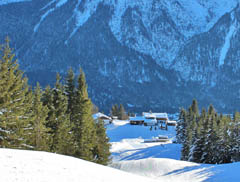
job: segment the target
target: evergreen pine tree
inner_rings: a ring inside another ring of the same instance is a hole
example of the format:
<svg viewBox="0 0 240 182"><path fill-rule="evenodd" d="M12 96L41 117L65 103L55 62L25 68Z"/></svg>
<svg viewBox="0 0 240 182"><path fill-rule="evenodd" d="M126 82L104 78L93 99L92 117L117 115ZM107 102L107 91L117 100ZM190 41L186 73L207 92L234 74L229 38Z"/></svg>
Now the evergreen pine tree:
<svg viewBox="0 0 240 182"><path fill-rule="evenodd" d="M189 144L190 145L189 148L189 153L187 159L188 157L188 161L193 161L193 156L195 147L196 147L195 145L196 141L198 138L198 130L196 116L194 116L193 120L190 124L192 125L190 125L191 135L192 140L191 141Z"/></svg>
<svg viewBox="0 0 240 182"><path fill-rule="evenodd" d="M219 147L219 164L230 163L231 161L231 156L228 154L230 154L231 146L229 132L229 128L230 118L226 116L223 116L222 121L221 121L223 125L222 129L221 133L222 131L222 136L220 141L221 145Z"/></svg>
<svg viewBox="0 0 240 182"><path fill-rule="evenodd" d="M61 154L69 155L73 155L74 153L73 139L72 126L70 122L70 118L68 113L67 115L68 103L68 99L66 95L64 93L64 88L62 84L60 82L60 76L61 75L57 74L55 87L53 90L53 106L55 114L54 113L55 118L56 116L52 130L54 131L53 136L53 145L52 147L54 152Z"/></svg>
<svg viewBox="0 0 240 182"><path fill-rule="evenodd" d="M194 114L195 115L198 117L199 117L199 113L198 104L196 99L195 98L192 102L191 109L192 107L192 111Z"/></svg>
<svg viewBox="0 0 240 182"><path fill-rule="evenodd" d="M125 110L123 105L121 104L120 104L118 113L118 117L120 120L124 120L128 119L128 117Z"/></svg>
<svg viewBox="0 0 240 182"><path fill-rule="evenodd" d="M118 116L119 115L119 111L118 106L116 103L115 105L113 105L110 112L111 112L111 116Z"/></svg>
<svg viewBox="0 0 240 182"><path fill-rule="evenodd" d="M68 101L68 105L67 112L70 116L70 120L72 124L73 122L74 111L75 99L75 76L73 71L71 67L68 71L68 72L66 80L65 91L67 95Z"/></svg>
<svg viewBox="0 0 240 182"><path fill-rule="evenodd" d="M182 108L181 108L179 116L179 118L176 129L176 142L179 143L183 143L184 141L184 135L186 128L186 115L187 115L185 110Z"/></svg>
<svg viewBox="0 0 240 182"><path fill-rule="evenodd" d="M235 112L232 124L233 125L233 129L231 136L233 141L232 146L232 161L235 162L240 161L240 114L239 112Z"/></svg>
<svg viewBox="0 0 240 182"><path fill-rule="evenodd" d="M31 119L31 110L30 110L32 103L30 98L26 98L29 93L29 88L27 82L27 78L23 77L23 73L19 70L17 62L14 57L12 50L9 45L9 40L7 37L6 42L2 47L0 58L0 147L17 148L27 148L25 144L26 144L26 140L28 136L27 128Z"/></svg>
<svg viewBox="0 0 240 182"><path fill-rule="evenodd" d="M45 125L48 129L49 141L48 140L50 151L54 152L53 146L54 140L53 140L55 133L55 124L56 116L55 109L53 103L53 91L50 86L47 86L45 89L45 90L42 97L43 105L48 107L48 114L47 116Z"/></svg>
<svg viewBox="0 0 240 182"><path fill-rule="evenodd" d="M85 77L85 75L81 68L80 73L80 74L78 78L78 86L76 96L75 108L77 112L75 113L74 114L74 130L73 128L75 142L77 147L76 150L75 156L86 160L93 161L94 161L94 148L96 145L96 132L94 126L94 121L92 117L92 103L90 99L88 97L87 87Z"/></svg>
<svg viewBox="0 0 240 182"><path fill-rule="evenodd" d="M110 154L111 156L110 150L110 146L109 139L106 134L106 130L104 126L104 122L102 120L98 120L95 125L96 125L97 143L97 144L94 149L95 161L95 162L100 164L107 165L110 161Z"/></svg>
<svg viewBox="0 0 240 182"><path fill-rule="evenodd" d="M48 110L47 106L44 106L41 100L42 96L42 91L39 84L38 82L37 85L34 91L33 108L32 107L33 112L32 131L31 140L30 138L29 145L33 146L34 150L40 150L47 151L49 150L48 137L49 139L48 130L45 125L47 116L48 116Z"/></svg>
<svg viewBox="0 0 240 182"><path fill-rule="evenodd" d="M185 140L183 144L183 146L181 152L181 160L183 160L188 161L189 159L190 150L192 141L192 130L190 126L189 125L186 129L186 133L185 136L186 134Z"/></svg>
<svg viewBox="0 0 240 182"><path fill-rule="evenodd" d="M208 130L206 136L206 141L207 141L205 145L205 152L207 153L204 160L205 160L204 163L214 164L218 163L218 160L216 154L217 145L216 144L218 140L217 131L217 122L215 113L212 113L209 117L209 125Z"/></svg>

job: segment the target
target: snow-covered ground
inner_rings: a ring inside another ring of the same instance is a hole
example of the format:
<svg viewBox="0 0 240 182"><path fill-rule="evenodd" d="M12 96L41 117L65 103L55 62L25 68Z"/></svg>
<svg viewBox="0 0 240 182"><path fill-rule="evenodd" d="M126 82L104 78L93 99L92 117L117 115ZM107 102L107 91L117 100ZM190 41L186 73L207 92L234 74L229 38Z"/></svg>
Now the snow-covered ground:
<svg viewBox="0 0 240 182"><path fill-rule="evenodd" d="M240 162L236 163L219 165L215 165L199 164L188 162L171 159L165 159L149 158L145 159L130 161L124 161L112 164L113 167L136 174L149 177L156 180L167 182L239 182L240 176L238 172L240 168Z"/></svg>
<svg viewBox="0 0 240 182"><path fill-rule="evenodd" d="M181 146L170 142L174 138L175 132L174 127L169 127L168 131L154 129L150 132L149 127L139 126L132 126L126 121L114 121L112 125L107 125L107 133L111 140L112 146L111 150L113 153L113 162L107 167L71 157L43 152L5 149L0 149L0 169L1 173L0 177L0 181L9 182L58 182L75 182L79 181L90 182L123 182L121 181L130 182L136 181L141 182L198 182L208 181L213 182L238 182L240 178L240 174L238 172L240 168L240 163L227 164L221 165L213 165L199 164L178 160L180 157L180 150ZM158 135L166 135L171 140L167 143L143 143L144 139L149 139Z"/></svg>
<svg viewBox="0 0 240 182"><path fill-rule="evenodd" d="M171 140L175 140L175 127L169 126L167 131L163 130L154 130L150 131L150 127L130 125L128 122L120 121L115 121L112 125L108 125L107 130L108 136L110 137L112 146L111 150L113 159L113 163L109 166L125 171L158 180L166 182L200 182L204 181L219 182L238 182L240 178L240 174L237 173L240 167L240 163L217 165L198 164L184 161L180 161L181 145L172 143L172 141L165 143L160 143L156 142L152 143L144 143L144 139L149 139L161 135L167 135Z"/></svg>
<svg viewBox="0 0 240 182"><path fill-rule="evenodd" d="M81 182L120 182L125 181L152 182L156 182L155 180L148 178L128 173L109 167L103 166L75 158L44 152L28 151L18 150L4 149L0 149L0 172L1 170L0 181L3 182Z"/></svg>
<svg viewBox="0 0 240 182"><path fill-rule="evenodd" d="M161 130L154 127L150 131L150 127L143 126L137 125L131 125L126 121L114 121L113 124L107 126L107 133L109 138L112 145L111 149L113 161L132 160L143 159L151 157L158 158L167 158L176 159L176 160L180 159L181 145L177 144L173 144L172 142L175 138L175 127L168 127L168 130ZM157 136L162 135L168 136L171 142L163 143L158 142L150 143L144 143L144 139L150 139Z"/></svg>

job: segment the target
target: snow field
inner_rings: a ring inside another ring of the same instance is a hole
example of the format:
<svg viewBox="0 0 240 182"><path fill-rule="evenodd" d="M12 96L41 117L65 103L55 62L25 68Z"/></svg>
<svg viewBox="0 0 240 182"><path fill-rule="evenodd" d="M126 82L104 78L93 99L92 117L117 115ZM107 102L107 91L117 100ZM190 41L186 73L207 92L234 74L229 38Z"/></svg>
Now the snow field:
<svg viewBox="0 0 240 182"><path fill-rule="evenodd" d="M118 182L127 181L150 182L156 182L155 180L148 178L124 172L119 170L78 159L71 157L43 152L30 151L18 150L4 149L0 149L0 159L1 163L0 168L1 174L5 174L0 176L0 181L5 182L77 182L81 181L88 182Z"/></svg>

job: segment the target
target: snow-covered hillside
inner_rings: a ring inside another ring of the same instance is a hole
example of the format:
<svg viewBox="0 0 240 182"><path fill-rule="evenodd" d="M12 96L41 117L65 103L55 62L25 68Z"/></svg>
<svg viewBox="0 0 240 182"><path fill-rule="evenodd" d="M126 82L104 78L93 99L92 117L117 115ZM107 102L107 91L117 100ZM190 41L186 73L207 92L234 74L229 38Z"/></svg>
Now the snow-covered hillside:
<svg viewBox="0 0 240 182"><path fill-rule="evenodd" d="M107 131L111 141L112 146L111 150L113 159L113 162L110 166L121 170L158 180L166 182L201 182L205 181L218 182L239 182L240 175L236 172L240 168L240 163L217 165L198 164L179 160L180 159L181 145L172 143L175 135L175 127L169 127L167 131L163 130L154 130L150 131L148 127L131 125L127 122L117 121L112 123L114 124L109 126ZM152 143L144 143L144 139L148 139L160 135L164 135L169 137L171 141L167 143L160 143L156 142Z"/></svg>
<svg viewBox="0 0 240 182"><path fill-rule="evenodd" d="M1 169L0 181L9 182L25 182L29 181L40 182L70 182L68 181L75 182L81 181L88 182L113 182L111 181L120 182L124 181L127 182L135 181L142 182L162 182L160 181L169 182L199 182L203 181L220 182L238 182L240 177L238 171L240 167L240 163L227 164L221 165L200 165L198 164L170 159L159 159L153 158L120 162L112 164L111 166L120 170L118 170L71 157L43 152L30 151L6 149L0 149L0 171ZM122 172L121 170L126 171L131 173Z"/></svg>
<svg viewBox="0 0 240 182"><path fill-rule="evenodd" d="M110 139L112 146L111 148L112 156L114 162L128 160L134 160L150 158L152 157L157 158L169 158L179 160L181 151L181 145L177 144L173 144L172 142L175 138L175 127L169 127L167 131L165 130L154 129L150 130L150 127L141 126L135 125L131 125L127 122L120 121L116 121L112 125L107 126L107 134ZM144 139L150 139L157 136L162 135L168 136L170 141L166 143L153 142L155 143L144 143Z"/></svg>
<svg viewBox="0 0 240 182"><path fill-rule="evenodd" d="M167 182L239 182L240 176L239 172L240 164L239 162L237 163L217 165L198 164L189 162L173 160L174 159L164 159L150 158L146 159L131 161L125 161L112 164L113 167L136 174L147 177L157 180Z"/></svg>
<svg viewBox="0 0 240 182"><path fill-rule="evenodd" d="M4 149L0 149L0 172L1 170L0 181L3 182L77 182L81 181L86 182L118 182L127 181L150 182L154 182L154 180L128 173L115 169L108 167L103 166L82 160L70 157L54 154L43 152L30 151L18 150Z"/></svg>
<svg viewBox="0 0 240 182"><path fill-rule="evenodd" d="M140 126L132 126L126 121L115 121L113 124L108 126L108 136L113 138L112 146L113 158L113 163L107 167L75 158L61 155L44 152L30 151L7 149L0 149L0 169L1 173L0 177L0 181L9 182L50 182L77 182L81 181L88 182L123 182L121 181L130 182L136 181L141 182L202 182L206 181L217 182L238 182L240 177L238 171L240 167L240 163L227 164L221 165L214 165L198 164L184 161L176 160L179 156L179 145L170 143L143 143L143 139L147 139L160 134L168 135L170 139L174 139L174 132L173 128L167 131L159 130L150 131L148 127Z"/></svg>

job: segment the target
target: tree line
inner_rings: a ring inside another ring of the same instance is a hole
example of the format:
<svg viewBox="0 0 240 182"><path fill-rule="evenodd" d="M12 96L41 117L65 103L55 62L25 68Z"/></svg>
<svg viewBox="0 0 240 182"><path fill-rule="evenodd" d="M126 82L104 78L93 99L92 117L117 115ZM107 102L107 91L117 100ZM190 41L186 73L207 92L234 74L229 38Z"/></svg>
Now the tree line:
<svg viewBox="0 0 240 182"><path fill-rule="evenodd" d="M176 136L177 142L182 144L181 159L183 160L195 162L199 163L218 164L228 163L240 161L240 113L236 112L232 117L229 115L218 114L214 109L213 105L210 105L207 110L203 108L200 114L199 112L198 105L196 100L193 100L192 105L186 110L182 108L180 112L179 118L179 122L176 130L177 134Z"/></svg>
<svg viewBox="0 0 240 182"><path fill-rule="evenodd" d="M0 148L26 149L52 152L76 157L90 161L106 165L110 160L110 147L109 140L107 136L103 121L100 120L94 121L92 117L93 104L88 96L86 80L84 72L80 68L80 74L76 77L72 69L69 69L63 85L59 73L56 77L56 83L52 89L49 85L43 90L38 82L36 86L33 90L27 83L27 79L19 68L18 63L12 50L9 45L9 40L7 37L6 43L1 46L0 63Z"/></svg>
<svg viewBox="0 0 240 182"><path fill-rule="evenodd" d="M110 113L112 117L114 116L121 120L125 120L129 119L128 113L127 115L123 105L121 103L119 106L116 104L114 104L111 109Z"/></svg>

